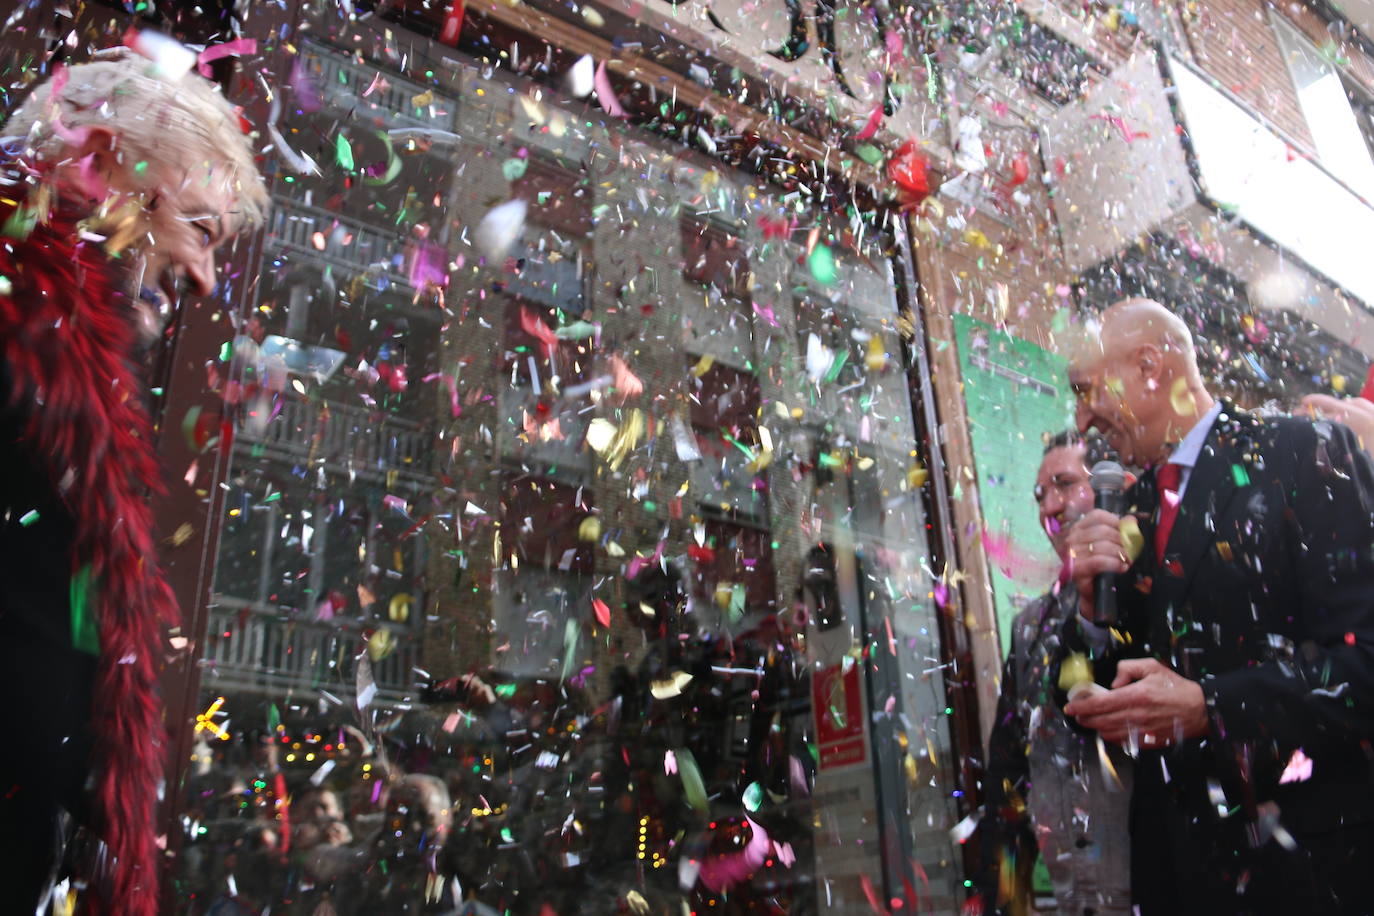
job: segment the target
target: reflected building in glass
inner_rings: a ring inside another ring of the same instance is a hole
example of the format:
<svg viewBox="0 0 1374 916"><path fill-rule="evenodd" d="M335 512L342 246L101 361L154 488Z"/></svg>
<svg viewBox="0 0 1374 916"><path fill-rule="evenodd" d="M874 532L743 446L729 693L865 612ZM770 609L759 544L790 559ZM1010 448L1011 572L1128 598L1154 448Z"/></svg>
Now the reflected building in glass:
<svg viewBox="0 0 1374 916"><path fill-rule="evenodd" d="M283 141L321 152L316 174L285 174L277 184L258 285L229 362L233 436L200 678L204 718L186 785L180 903L331 907L337 912L493 912L867 911L874 895L953 905L963 866L947 831L958 818L925 509L891 223L869 211L816 204L810 189L725 163L664 133L615 121L524 67L495 71L374 19L301 42Z"/></svg>

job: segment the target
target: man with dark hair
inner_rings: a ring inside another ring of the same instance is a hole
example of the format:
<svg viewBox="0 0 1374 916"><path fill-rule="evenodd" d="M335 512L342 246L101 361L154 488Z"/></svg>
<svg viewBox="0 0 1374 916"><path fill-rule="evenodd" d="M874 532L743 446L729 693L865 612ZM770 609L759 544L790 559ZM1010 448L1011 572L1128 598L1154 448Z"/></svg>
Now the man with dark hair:
<svg viewBox="0 0 1374 916"><path fill-rule="evenodd" d="M1128 914L1130 905L1127 815L1129 763L1119 748L1100 748L1096 737L1073 728L1055 699L1060 632L1078 608L1078 594L1069 581L1066 569L1052 587L1018 614L1011 628L1012 645L1003 669L997 714L989 741L985 783L986 813L980 829L984 862L979 889L986 911L1019 914L1028 911L1031 869L1039 849L1049 870L1061 914ZM1114 456L1099 436L1066 431L1048 440L1034 490L1042 527L1062 561L1067 559L1067 536L1074 523L1094 507L1090 465Z"/></svg>
<svg viewBox="0 0 1374 916"><path fill-rule="evenodd" d="M1368 879L1374 848L1374 466L1348 428L1330 421L1250 416L1211 396L1201 378L1189 329L1177 316L1150 300L1126 300L1104 311L1099 331L1070 362L1070 379L1078 396L1078 428L1100 430L1127 463L1145 469L1122 517L1094 509L1072 528L1067 540L1081 606L1091 599L1096 576L1117 575L1118 627L1127 647L1109 690L1078 697L1064 710L1106 740L1139 748L1131 808L1132 890L1142 914L1374 913L1374 885Z"/></svg>

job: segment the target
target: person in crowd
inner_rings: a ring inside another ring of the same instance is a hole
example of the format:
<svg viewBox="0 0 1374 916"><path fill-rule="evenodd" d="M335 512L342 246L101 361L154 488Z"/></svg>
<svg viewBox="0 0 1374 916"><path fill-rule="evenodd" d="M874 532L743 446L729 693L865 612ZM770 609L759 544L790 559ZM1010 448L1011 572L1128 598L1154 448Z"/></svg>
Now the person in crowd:
<svg viewBox="0 0 1374 916"><path fill-rule="evenodd" d="M1011 648L1003 668L997 713L989 740L985 784L986 812L980 826L985 870L979 883L982 912L1027 913L1030 905L1030 872L1038 850L1048 867L1059 913L1077 915L1130 913L1128 813L1130 762L1118 746L1099 747L1095 736L1072 727L1054 698L1061 630L1078 611L1079 595L1064 575L1016 616L1011 629ZM1066 562L1069 531L1094 505L1090 466L1113 457L1100 437L1064 432L1052 437L1045 448L1034 491L1042 527L1060 559Z"/></svg>
<svg viewBox="0 0 1374 916"><path fill-rule="evenodd" d="M1366 452L1374 456L1374 404L1364 396L1341 399L1325 394L1309 394L1302 399L1301 405L1313 418L1323 418L1336 421L1349 427L1355 433Z"/></svg>
<svg viewBox="0 0 1374 916"><path fill-rule="evenodd" d="M34 912L51 882L66 811L104 844L104 852L91 854L89 911L147 916L156 911L158 858L153 822L166 742L156 687L161 624L177 617L172 593L156 562L148 494L161 485L144 391L134 360L185 285L204 295L215 283L215 249L262 218L268 199L239 116L212 84L193 74L172 79L147 59L119 52L106 59L54 70L5 124L0 180L0 561L0 680L7 696L0 747L0 879L7 912Z"/></svg>
<svg viewBox="0 0 1374 916"><path fill-rule="evenodd" d="M1094 342L1071 360L1070 379L1078 398L1078 429L1098 428L1125 463L1144 469L1122 517L1095 508L1071 528L1067 544L1081 608L1090 608L1097 576L1115 576L1119 616L1112 638L1124 646L1109 690L1074 699L1064 711L1108 740L1138 751L1131 804L1132 892L1141 913L1374 913L1374 886L1366 873L1374 855L1374 780L1370 749L1374 734L1374 465L1349 428L1323 419L1250 416L1208 394L1186 324L1157 302L1133 298L1106 309Z"/></svg>

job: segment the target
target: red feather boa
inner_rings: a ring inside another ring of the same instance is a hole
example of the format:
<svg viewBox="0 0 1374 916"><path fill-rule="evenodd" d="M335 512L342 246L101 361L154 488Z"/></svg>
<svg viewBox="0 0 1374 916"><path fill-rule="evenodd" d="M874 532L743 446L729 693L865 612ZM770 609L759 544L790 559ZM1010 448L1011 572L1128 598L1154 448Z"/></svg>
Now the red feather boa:
<svg viewBox="0 0 1374 916"><path fill-rule="evenodd" d="M154 818L167 741L157 687L160 623L174 623L178 616L174 595L156 563L149 494L163 486L139 375L131 359L134 331L128 306L114 285L111 263L96 244L81 242L74 221L56 215L24 240L0 239L0 273L13 284L0 298L0 355L12 374L14 400L31 412L26 435L34 461L43 463L77 523L72 556L73 573L90 563L96 587L100 649L91 716L95 740L95 829L109 850L109 875L89 876L95 889L88 912L151 916L157 912L158 866Z"/></svg>

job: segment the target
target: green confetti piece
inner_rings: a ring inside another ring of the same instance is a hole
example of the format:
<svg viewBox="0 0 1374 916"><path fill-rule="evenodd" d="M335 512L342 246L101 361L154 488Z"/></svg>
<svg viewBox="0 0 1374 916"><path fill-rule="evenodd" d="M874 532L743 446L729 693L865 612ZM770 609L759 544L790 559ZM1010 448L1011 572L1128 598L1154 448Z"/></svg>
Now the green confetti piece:
<svg viewBox="0 0 1374 916"><path fill-rule="evenodd" d="M11 238L22 241L30 235L37 223L37 212L29 207L21 206L13 211L0 230L0 237Z"/></svg>
<svg viewBox="0 0 1374 916"><path fill-rule="evenodd" d="M735 583L732 588L730 602L728 610L731 617L731 622L738 622L744 615L746 608L746 591L743 583Z"/></svg>
<svg viewBox="0 0 1374 916"><path fill-rule="evenodd" d="M837 281L837 270L833 253L827 245L817 244L813 249L808 259L808 266L813 277L820 283L824 285L831 285Z"/></svg>
<svg viewBox="0 0 1374 916"><path fill-rule="evenodd" d="M202 411L201 405L192 405L186 412L181 425L181 431L188 448L194 451L199 451L199 446L197 442L197 429Z"/></svg>
<svg viewBox="0 0 1374 916"><path fill-rule="evenodd" d="M833 383L838 377L842 368L846 362L848 357L848 350L841 349L836 354L836 356L825 378L826 382Z"/></svg>
<svg viewBox="0 0 1374 916"><path fill-rule="evenodd" d="M856 145L854 152L863 161L870 165L878 165L882 160L883 156L882 151L872 144L865 144Z"/></svg>
<svg viewBox="0 0 1374 916"><path fill-rule="evenodd" d="M348 140L342 133L337 137L336 144L336 162L342 168L348 171L352 171L355 166L352 150Z"/></svg>
<svg viewBox="0 0 1374 916"><path fill-rule="evenodd" d="M509 827L503 827L501 830L501 836L503 841L507 843L514 843L514 837L512 832Z"/></svg>
<svg viewBox="0 0 1374 916"><path fill-rule="evenodd" d="M269 707L267 719L267 728L269 732L275 732L281 723L281 714L277 705L273 702Z"/></svg>
<svg viewBox="0 0 1374 916"><path fill-rule="evenodd" d="M38 520L40 516L39 512L35 509L33 509L24 514L20 519L21 526L28 527Z"/></svg>
<svg viewBox="0 0 1374 916"><path fill-rule="evenodd" d="M587 339L597 334L598 328L594 323L586 321L578 321L556 329L555 336L561 340L578 340Z"/></svg>
<svg viewBox="0 0 1374 916"><path fill-rule="evenodd" d="M688 803L696 810L705 813L709 811L709 803L699 768L690 750L684 748L676 750L675 754L678 771Z"/></svg>
<svg viewBox="0 0 1374 916"><path fill-rule="evenodd" d="M565 626L563 659L560 680L566 681L576 667L576 650L580 633L580 622L574 619L569 619Z"/></svg>
<svg viewBox="0 0 1374 916"><path fill-rule="evenodd" d="M69 588L69 599L71 615L71 629L74 648L97 657L100 653L98 625L95 614L94 595L96 588L92 575L92 567L88 564L71 577Z"/></svg>
<svg viewBox="0 0 1374 916"><path fill-rule="evenodd" d="M384 173L379 177L364 175L364 183L373 186L379 186L388 184L398 176L403 166L400 157L395 153L390 135L383 131L376 131L377 136L381 139L385 146L387 155L387 167Z"/></svg>
<svg viewBox="0 0 1374 916"><path fill-rule="evenodd" d="M524 175L528 167L528 160L517 157L513 157L505 160L502 164L502 171L503 175L507 181L516 181Z"/></svg>
<svg viewBox="0 0 1374 916"><path fill-rule="evenodd" d="M752 782L746 789L742 797L742 802L745 808L751 813L757 812L761 805L763 798L763 791L760 785L756 782Z"/></svg>
<svg viewBox="0 0 1374 916"><path fill-rule="evenodd" d="M1249 479L1248 474L1243 466L1239 464L1233 464L1231 469L1235 484L1239 487L1243 487L1249 484Z"/></svg>

